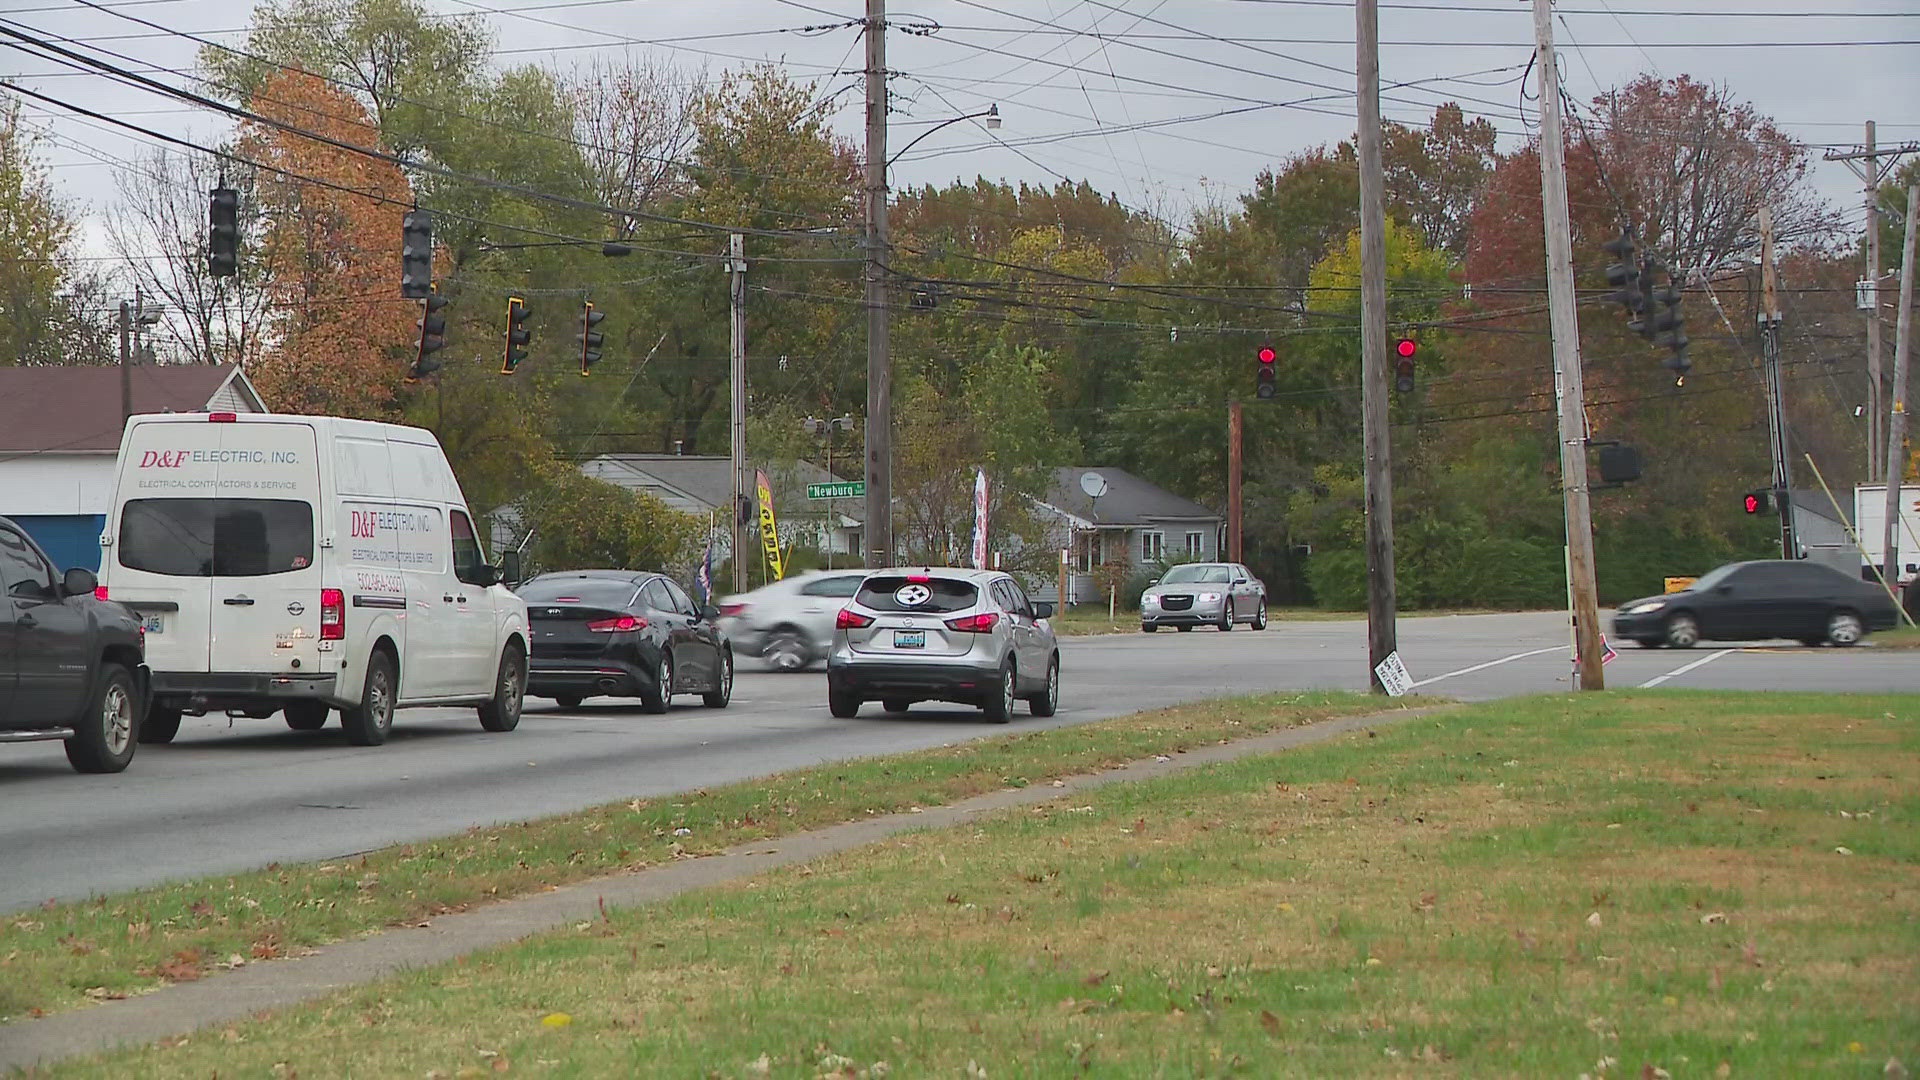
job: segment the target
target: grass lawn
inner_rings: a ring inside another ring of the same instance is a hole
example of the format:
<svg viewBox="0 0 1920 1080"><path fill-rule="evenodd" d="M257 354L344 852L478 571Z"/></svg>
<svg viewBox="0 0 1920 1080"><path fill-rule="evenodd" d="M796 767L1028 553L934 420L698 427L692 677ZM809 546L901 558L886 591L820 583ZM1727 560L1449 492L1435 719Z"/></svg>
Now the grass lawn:
<svg viewBox="0 0 1920 1080"><path fill-rule="evenodd" d="M595 922L181 1043L50 1069L51 1076L816 1076L1743 1076L1880 1076L1888 1059L1920 1063L1920 696L1659 693L1534 698L1435 714L1367 736L1209 767L916 835Z"/></svg>
<svg viewBox="0 0 1920 1080"><path fill-rule="evenodd" d="M1880 648L1909 650L1920 649L1920 629L1902 625L1892 630L1879 632L1868 637L1866 641L1873 646Z"/></svg>
<svg viewBox="0 0 1920 1080"><path fill-rule="evenodd" d="M877 814L937 805L1009 786L1020 786L1243 736L1382 708L1380 699L1357 694L1302 692L1194 705L1085 725L1015 734L906 755L836 764L666 798L620 803L518 825L479 829L438 841L397 847L343 862L264 869L0 916L0 1019L53 1012L200 977L210 969L277 957L391 925L407 925L474 905L655 863Z"/></svg>

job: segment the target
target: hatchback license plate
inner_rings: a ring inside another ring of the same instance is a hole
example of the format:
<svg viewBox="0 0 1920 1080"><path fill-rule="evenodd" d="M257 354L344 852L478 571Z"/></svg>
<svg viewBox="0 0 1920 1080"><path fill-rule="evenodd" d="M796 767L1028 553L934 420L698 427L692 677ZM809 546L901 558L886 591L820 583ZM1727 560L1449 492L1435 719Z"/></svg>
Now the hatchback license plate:
<svg viewBox="0 0 1920 1080"><path fill-rule="evenodd" d="M893 641L895 648L924 648L926 641L926 632L922 630L895 630Z"/></svg>
<svg viewBox="0 0 1920 1080"><path fill-rule="evenodd" d="M143 617L142 622L143 631L148 634L163 634L163 617L159 615L148 615Z"/></svg>

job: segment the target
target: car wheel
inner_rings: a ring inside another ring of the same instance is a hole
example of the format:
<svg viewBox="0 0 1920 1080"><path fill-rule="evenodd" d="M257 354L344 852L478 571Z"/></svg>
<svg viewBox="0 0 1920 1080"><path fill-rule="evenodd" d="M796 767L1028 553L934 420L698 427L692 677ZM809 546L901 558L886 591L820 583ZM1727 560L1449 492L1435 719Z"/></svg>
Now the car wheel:
<svg viewBox="0 0 1920 1080"><path fill-rule="evenodd" d="M1178 632L1190 632L1193 628L1193 626L1189 624L1185 624L1177 626Z"/></svg>
<svg viewBox="0 0 1920 1080"><path fill-rule="evenodd" d="M1231 607L1223 601L1221 613L1217 626L1221 632L1230 632L1234 625L1234 619L1231 613Z"/></svg>
<svg viewBox="0 0 1920 1080"><path fill-rule="evenodd" d="M1692 648L1700 639L1699 627L1692 615L1683 612L1672 615L1666 622L1665 641L1671 647L1681 649Z"/></svg>
<svg viewBox="0 0 1920 1080"><path fill-rule="evenodd" d="M1252 630L1264 631L1268 625L1267 606L1263 596L1260 601L1251 625Z"/></svg>
<svg viewBox="0 0 1920 1080"><path fill-rule="evenodd" d="M571 710L579 707L584 699L576 695L564 695L553 698L562 710Z"/></svg>
<svg viewBox="0 0 1920 1080"><path fill-rule="evenodd" d="M1015 666L1010 662L1002 671L997 692L983 703L983 712L990 722L1001 724L1009 723L1014 713L1015 691L1017 672Z"/></svg>
<svg viewBox="0 0 1920 1080"><path fill-rule="evenodd" d="M643 686L641 693L643 711L652 714L661 714L667 712L671 701L674 676L674 663L670 652L663 651L654 686L650 689Z"/></svg>
<svg viewBox="0 0 1920 1080"><path fill-rule="evenodd" d="M370 654L361 700L358 705L341 710L341 723L350 743L363 746L377 746L385 742L391 727L395 694L395 665L390 655L381 648Z"/></svg>
<svg viewBox="0 0 1920 1080"><path fill-rule="evenodd" d="M118 663L102 664L98 688L74 735L63 742L71 766L78 772L97 774L117 773L125 769L136 749L135 726L135 696L133 680L127 669Z"/></svg>
<svg viewBox="0 0 1920 1080"><path fill-rule="evenodd" d="M1149 622L1142 622L1141 627L1142 633L1156 633L1159 628L1157 624Z"/></svg>
<svg viewBox="0 0 1920 1080"><path fill-rule="evenodd" d="M834 718L845 719L855 718L862 703L861 699L853 694L830 690L828 696L828 704L830 713Z"/></svg>
<svg viewBox="0 0 1920 1080"><path fill-rule="evenodd" d="M330 707L321 702L303 701L290 703L283 709L283 715L287 726L292 730L306 732L320 730L329 719Z"/></svg>
<svg viewBox="0 0 1920 1080"><path fill-rule="evenodd" d="M1846 647L1858 643L1864 635L1864 627L1858 615L1850 610L1841 610L1833 613L1829 619L1826 640L1838 647Z"/></svg>
<svg viewBox="0 0 1920 1080"><path fill-rule="evenodd" d="M703 694L703 703L707 708L724 709L729 705L734 679L734 662L731 650L727 649L720 652L720 676L718 685L714 691Z"/></svg>
<svg viewBox="0 0 1920 1080"><path fill-rule="evenodd" d="M492 698L478 708L478 714L483 729L492 732L508 732L515 729L521 718L526 680L526 662L518 644L509 644L503 651L499 664Z"/></svg>
<svg viewBox="0 0 1920 1080"><path fill-rule="evenodd" d="M170 743L177 736L182 720L182 713L179 709L155 705L150 708L140 724L137 738L141 743L160 744Z"/></svg>
<svg viewBox="0 0 1920 1080"><path fill-rule="evenodd" d="M1056 714L1058 702L1060 673L1058 656L1050 660L1044 692L1028 700L1031 715L1038 717L1050 717Z"/></svg>
<svg viewBox="0 0 1920 1080"><path fill-rule="evenodd" d="M773 632L762 652L762 657L769 669L782 672L803 672L813 662L813 651L802 633L795 629L787 628Z"/></svg>
<svg viewBox="0 0 1920 1080"><path fill-rule="evenodd" d="M888 699L883 702L883 710L889 714L904 714L909 710L912 703L904 699Z"/></svg>

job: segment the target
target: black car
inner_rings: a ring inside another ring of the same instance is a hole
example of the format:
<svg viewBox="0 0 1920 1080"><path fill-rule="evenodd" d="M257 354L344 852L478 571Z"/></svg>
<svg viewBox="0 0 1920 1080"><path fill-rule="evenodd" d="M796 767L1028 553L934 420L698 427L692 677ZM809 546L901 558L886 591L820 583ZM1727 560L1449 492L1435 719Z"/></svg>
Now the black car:
<svg viewBox="0 0 1920 1080"><path fill-rule="evenodd" d="M1614 616L1612 631L1616 637L1634 640L1642 646L1688 648L1702 640L1794 639L1811 646L1827 641L1837 646L1852 646L1869 632L1894 628L1900 615L1886 590L1815 562L1766 560L1727 564L1711 571L1680 592L1635 600L1621 606Z"/></svg>
<svg viewBox="0 0 1920 1080"><path fill-rule="evenodd" d="M724 708L729 704L734 676L731 642L717 624L718 611L697 605L677 583L662 574L636 571L584 570L540 575L521 584L516 591L527 602L532 642L527 694L556 699L564 709L576 707L584 698L596 696L638 696L649 713L664 712L675 693L698 693L707 707Z"/></svg>
<svg viewBox="0 0 1920 1080"><path fill-rule="evenodd" d="M0 743L63 739L70 764L82 773L118 773L134 756L140 720L145 714L150 684L140 620L123 605L96 598L97 580L91 571L75 567L56 577L52 563L35 541L9 519L0 518L0 713Z"/></svg>

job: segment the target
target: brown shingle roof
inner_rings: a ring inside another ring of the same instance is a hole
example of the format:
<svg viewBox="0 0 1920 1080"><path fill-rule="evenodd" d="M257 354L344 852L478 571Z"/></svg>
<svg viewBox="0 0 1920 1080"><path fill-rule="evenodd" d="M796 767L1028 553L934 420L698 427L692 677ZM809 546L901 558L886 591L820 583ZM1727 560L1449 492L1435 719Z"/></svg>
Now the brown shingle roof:
<svg viewBox="0 0 1920 1080"><path fill-rule="evenodd" d="M43 366L0 366L0 452L89 451L118 451L122 432L120 373L118 366ZM132 408L135 413L202 411L236 369L228 365L135 365L130 374Z"/></svg>

